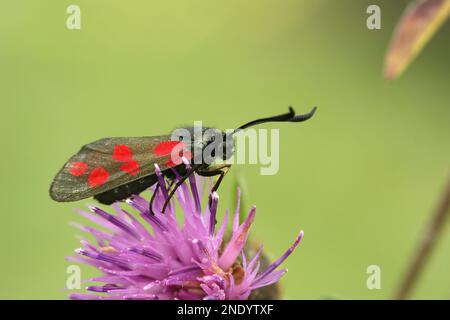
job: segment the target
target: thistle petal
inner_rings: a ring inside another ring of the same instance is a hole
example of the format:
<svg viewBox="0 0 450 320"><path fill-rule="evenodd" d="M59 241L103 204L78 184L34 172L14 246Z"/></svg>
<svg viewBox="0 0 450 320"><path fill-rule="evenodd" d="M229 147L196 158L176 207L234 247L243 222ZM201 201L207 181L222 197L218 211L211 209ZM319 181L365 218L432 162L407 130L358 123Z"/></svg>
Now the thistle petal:
<svg viewBox="0 0 450 320"><path fill-rule="evenodd" d="M79 214L108 230L100 230L96 227L73 224L76 228L90 235L95 239L94 243L80 237L81 248L76 250L77 255L66 259L73 262L87 264L103 272L102 276L88 280L96 283L86 287L86 293L69 295L73 299L215 299L247 299L255 289L272 284L282 276L286 270L275 270L292 252L300 240L303 232L285 254L258 275L262 247L249 262L243 250L256 214L256 207L252 208L245 220L239 225L239 203L237 206L233 221L232 235L228 243L223 244L228 220L228 210L218 230L215 229L219 197L217 193L211 194L211 206L201 209L200 195L209 196L203 192L202 184L209 180L194 177L181 185L180 190L175 193L174 201L178 201L184 222L179 222L175 217L175 206L171 206L169 213L164 214L157 211L151 214L148 201L137 195L127 200L126 204L134 208L142 219L138 219L133 215L125 210L117 203L112 205L114 215L93 205L88 207L92 213L80 211ZM167 198L167 190L163 174L156 165L159 188L151 187L154 193L154 208L161 208ZM175 183L180 178L175 173Z"/></svg>

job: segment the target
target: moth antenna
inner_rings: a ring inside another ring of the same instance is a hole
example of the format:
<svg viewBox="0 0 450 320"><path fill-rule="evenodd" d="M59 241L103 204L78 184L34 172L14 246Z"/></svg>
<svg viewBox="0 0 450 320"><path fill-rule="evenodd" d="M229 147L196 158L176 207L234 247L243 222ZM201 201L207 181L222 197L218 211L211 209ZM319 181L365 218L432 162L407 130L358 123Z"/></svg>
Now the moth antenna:
<svg viewBox="0 0 450 320"><path fill-rule="evenodd" d="M289 122L300 122L305 121L311 118L315 113L317 109L316 105L309 113L304 114L300 115L295 115L291 120L290 118ZM289 110L294 111L292 107L289 108L291 109Z"/></svg>
<svg viewBox="0 0 450 320"><path fill-rule="evenodd" d="M249 127L264 123L273 122L302 122L307 120L311 118L317 110L316 106L308 113L300 115L296 115L294 110L290 105L288 113L275 116L254 120L243 125L234 130L231 135L237 134L236 133Z"/></svg>

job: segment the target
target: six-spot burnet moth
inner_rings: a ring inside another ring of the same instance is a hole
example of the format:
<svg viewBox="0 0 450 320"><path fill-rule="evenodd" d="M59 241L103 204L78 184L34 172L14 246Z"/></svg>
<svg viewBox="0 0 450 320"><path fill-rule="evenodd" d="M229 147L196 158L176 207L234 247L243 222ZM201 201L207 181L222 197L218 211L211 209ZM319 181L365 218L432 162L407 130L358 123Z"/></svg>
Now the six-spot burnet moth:
<svg viewBox="0 0 450 320"><path fill-rule="evenodd" d="M252 126L268 122L301 122L310 119L316 111L316 106L307 114L295 115L294 109L290 107L289 112L281 115L259 119L247 123L228 133L212 128L203 128L200 135L196 134L196 128L179 128L189 133L186 138L183 134L141 137L126 137L104 138L83 146L80 151L69 159L53 180L50 190L50 195L53 200L61 202L78 201L92 196L102 204L110 204L116 201L123 200L140 193L157 182L158 178L155 172L155 165L159 166L162 174L169 180L173 179L177 174L181 177L171 189L167 200L163 208L163 212L176 190L191 174L195 173L201 176L219 176L211 191L216 191L231 165L226 163L215 164L217 160L227 160L233 155L234 149L233 137L235 133ZM151 200L149 211L153 213ZM188 161L189 165L184 164L183 160Z"/></svg>

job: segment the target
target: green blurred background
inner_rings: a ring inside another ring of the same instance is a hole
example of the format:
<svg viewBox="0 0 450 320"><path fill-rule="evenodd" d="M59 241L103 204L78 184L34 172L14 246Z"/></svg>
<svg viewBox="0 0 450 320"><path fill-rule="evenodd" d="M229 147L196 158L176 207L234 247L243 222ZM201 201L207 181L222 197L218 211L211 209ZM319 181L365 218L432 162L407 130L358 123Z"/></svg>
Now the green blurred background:
<svg viewBox="0 0 450 320"><path fill-rule="evenodd" d="M191 125L195 119L220 128L232 128L254 118L285 112L288 105L294 105L298 113L308 111L314 105L320 106L315 118L301 125L267 125L266 128L280 128L280 172L273 176L261 176L257 165L234 166L221 188L221 210L232 207L236 176L245 181L245 205L257 204L258 212L252 235L262 241L273 259L279 256L292 242L300 228L306 231L301 247L285 262L290 271L283 277L284 299L315 299L324 297L378 299L392 296L413 252L418 237L450 172L449 22L442 28L419 57L399 80L388 84L382 77L383 59L394 27L408 1L301 1L297 0L209 1L125 1L102 0L50 1L2 1L0 14L1 196L1 271L0 299L65 299L66 267L70 264L64 260L78 245L73 228L68 225L70 220L84 221L73 212L92 200L66 204L52 202L47 193L53 177L67 159L85 143L107 136L135 136L165 134L178 125ZM450 298L450 232L445 232L412 298ZM66 27L66 7L75 3L81 7L82 30L69 31ZM366 9L369 4L378 4L382 11L382 30L368 30ZM380 265L382 274L381 290L368 290L366 268L373 264ZM87 267L83 267L83 278L95 274Z"/></svg>

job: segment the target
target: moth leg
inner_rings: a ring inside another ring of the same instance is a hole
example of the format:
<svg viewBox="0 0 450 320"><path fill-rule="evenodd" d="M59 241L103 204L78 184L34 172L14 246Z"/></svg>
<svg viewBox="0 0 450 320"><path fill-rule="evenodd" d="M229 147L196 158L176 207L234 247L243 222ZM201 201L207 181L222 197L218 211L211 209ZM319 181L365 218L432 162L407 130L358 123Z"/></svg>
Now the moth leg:
<svg viewBox="0 0 450 320"><path fill-rule="evenodd" d="M187 173L183 175L180 179L170 191L169 195L164 204L162 209L162 213L164 213L166 208L169 203L171 199L175 194L176 190L180 187L189 176L198 170L199 166L197 165L198 166L193 166Z"/></svg>
<svg viewBox="0 0 450 320"><path fill-rule="evenodd" d="M158 192L160 187L159 183L156 183L156 185L153 195L152 194L151 200L149 204L149 210L150 214L154 216L155 214L153 210L153 203L156 197L157 192Z"/></svg>
<svg viewBox="0 0 450 320"><path fill-rule="evenodd" d="M223 165L218 168L217 167L209 170L201 171L202 170L196 171L198 175L206 177L210 177L219 175L219 177L214 184L212 191L209 196L209 206L211 207L212 200L211 196L213 192L217 191L224 177L229 170L231 166L230 164L226 164L228 165Z"/></svg>
<svg viewBox="0 0 450 320"><path fill-rule="evenodd" d="M174 183L174 180L169 180L168 184L168 188L169 190L173 187Z"/></svg>

